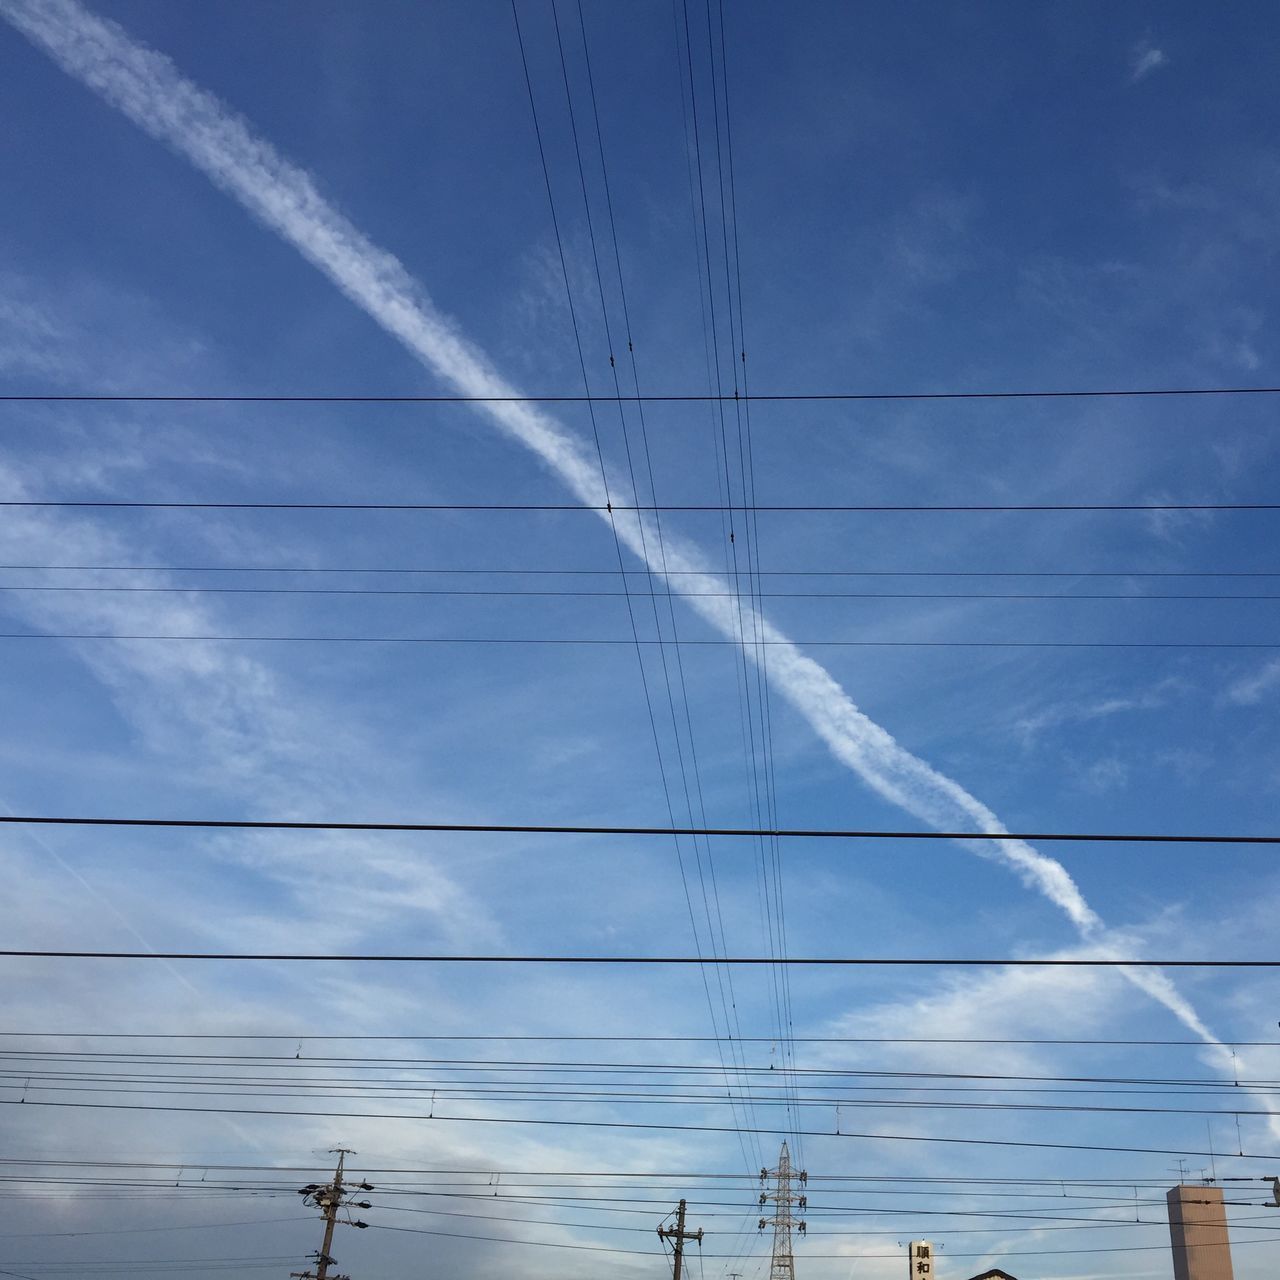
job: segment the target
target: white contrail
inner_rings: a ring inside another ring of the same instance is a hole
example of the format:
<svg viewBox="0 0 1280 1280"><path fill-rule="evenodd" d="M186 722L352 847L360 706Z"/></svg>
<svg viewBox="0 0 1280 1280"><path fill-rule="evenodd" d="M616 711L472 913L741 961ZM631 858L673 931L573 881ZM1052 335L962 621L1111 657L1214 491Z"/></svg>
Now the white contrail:
<svg viewBox="0 0 1280 1280"><path fill-rule="evenodd" d="M166 56L135 43L119 25L94 15L74 0L0 0L0 13L70 74L93 89L145 131L183 156L328 276L337 287L459 394L471 397L517 397L519 393L432 303L397 258L376 246L320 194L309 175L285 159L221 102L183 76ZM663 533L664 562L658 565L648 548L659 546L657 532L640 512L613 512L612 519L621 540L713 627L736 643L744 633L767 640L770 685L797 710L841 762L877 793L937 830L1007 831L994 813L959 784L904 749L891 734L863 714L831 675L749 606L725 597L726 588L692 546ZM549 415L531 404L489 402L475 407L512 439L530 450L588 507L604 508L607 490L597 460L582 441ZM969 850L1003 863L1062 910L1085 940L1105 944L1103 924L1061 863L1019 840L964 840ZM1164 974L1125 970L1126 976L1210 1046L1221 1044ZM625 484L609 480L615 504L629 505ZM756 662L759 651L747 643L744 651Z"/></svg>

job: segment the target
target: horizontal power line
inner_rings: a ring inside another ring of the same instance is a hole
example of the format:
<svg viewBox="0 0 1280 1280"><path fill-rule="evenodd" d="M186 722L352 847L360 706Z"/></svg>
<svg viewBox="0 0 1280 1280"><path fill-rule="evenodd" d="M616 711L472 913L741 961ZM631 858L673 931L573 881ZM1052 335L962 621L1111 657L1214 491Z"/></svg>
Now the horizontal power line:
<svg viewBox="0 0 1280 1280"><path fill-rule="evenodd" d="M454 823L448 822L387 822L261 819L186 818L0 814L0 826L60 826L274 830L283 831L346 831L493 834L550 834L607 836L680 836L801 838L805 839L1016 840L1041 842L1280 845L1280 835L1230 834L940 831L875 829L618 825Z"/></svg>
<svg viewBox="0 0 1280 1280"><path fill-rule="evenodd" d="M566 647L714 647L786 647L882 649L1032 649L1055 650L1210 650L1267 651L1280 649L1280 641L1118 641L982 640L824 639L804 638L781 640L691 639L628 637L524 637L186 633L182 634L57 632L0 632L0 640L29 641L106 641L346 644Z"/></svg>
<svg viewBox="0 0 1280 1280"><path fill-rule="evenodd" d="M1280 394L1280 386L1222 386L1214 387L1098 388L962 391L760 393L719 395L707 393L661 393L630 396L567 394L468 396L446 395L142 393L41 393L0 395L0 403L153 403L358 404L625 403L792 402L899 401L956 401L1121 398L1162 398L1267 395Z"/></svg>
<svg viewBox="0 0 1280 1280"><path fill-rule="evenodd" d="M210 1079L235 1082L246 1077L193 1073L227 1069L304 1073L302 1080L289 1080L286 1075L248 1077L250 1083L271 1079L285 1084L342 1082L343 1077L313 1075L317 1071L426 1070L460 1077L464 1073L516 1077L516 1086L526 1083L594 1087L604 1082L561 1080L552 1077L599 1076L624 1077L618 1083L630 1088L671 1086L670 1076L695 1077L681 1087L723 1087L717 1076L722 1069L713 1063L647 1063L489 1059L417 1059L332 1057L299 1059L295 1056L180 1054L135 1056L87 1053L45 1054L39 1052L8 1055L6 1075L24 1079L33 1066L46 1075L111 1079L127 1073L160 1082L180 1071L191 1071L176 1082ZM1280 1086L1280 1080L1255 1078L1119 1076L833 1068L802 1066L793 1069L797 1079L804 1077L807 1088L869 1089L913 1092L966 1090L980 1082L988 1092L1129 1093L1131 1085L1146 1093L1171 1090L1194 1096L1249 1093L1268 1094ZM737 1068L743 1079L757 1076L777 1081L780 1073L772 1066L746 1065ZM79 1067L71 1073L50 1073L38 1064L53 1061L59 1067ZM631 1080L634 1076L664 1077L650 1086ZM421 1076L397 1079L417 1087L425 1082ZM928 1090L901 1082L929 1081ZM503 1082L486 1078L475 1083L496 1085ZM443 1088L469 1084L457 1078ZM840 1086L820 1084L825 1080L840 1080ZM111 1071L91 1072L91 1066L101 1066ZM1043 1085L1073 1086L1046 1090ZM1107 1088L1077 1089L1082 1084Z"/></svg>
<svg viewBox="0 0 1280 1280"><path fill-rule="evenodd" d="M1237 512L1280 511L1280 503L1033 503L1017 504L933 503L803 504L763 503L639 504L562 502L558 503L413 503L310 501L238 501L63 499L0 499L0 508L211 510L281 510L369 512L610 513L626 512L657 513L881 513L1154 512Z"/></svg>
<svg viewBox="0 0 1280 1280"><path fill-rule="evenodd" d="M445 1042L470 1041L674 1043L741 1043L776 1044L778 1036L693 1036L554 1034L503 1034L437 1033L417 1035L274 1033L38 1031L0 1030L0 1038L83 1039L278 1040L290 1043L323 1042ZM1106 1039L1090 1038L899 1037L821 1037L788 1034L790 1043L839 1044L927 1044L1140 1046L1205 1048L1203 1040ZM1280 1047L1280 1041L1224 1040L1223 1044L1232 1047Z"/></svg>
<svg viewBox="0 0 1280 1280"><path fill-rule="evenodd" d="M150 1069L50 1071L38 1068L25 1075L31 1064L15 1063L4 1072L4 1088L20 1092L118 1092L127 1094L174 1090L274 1096L314 1097L322 1095L451 1100L501 1096L514 1102L537 1098L558 1101L680 1101L719 1106L726 1101L724 1086L700 1072L640 1071L633 1077L622 1069L600 1074L620 1077L616 1082L588 1078L579 1082L562 1076L595 1076L581 1069L520 1075L512 1081L489 1079L484 1068L445 1068L441 1072L412 1077L336 1076L307 1074L296 1080L280 1075L181 1074L168 1064L145 1064ZM855 1107L972 1104L971 1094L988 1101L994 1095L1011 1106L1087 1108L1092 1103L1075 1103L1076 1098L1134 1100L1184 1098L1200 1100L1230 1097L1238 1107L1245 1088L1251 1100L1276 1096L1275 1084L1242 1083L1183 1088L1137 1088L1106 1086L1013 1086L989 1083L906 1085L897 1082L824 1084L805 1081L806 1095L798 1098L791 1084L760 1084L756 1098L778 1098L780 1106L802 1101L817 1107L835 1105ZM694 1078L674 1085L670 1078L689 1075ZM1253 1114L1227 1107L1224 1114Z"/></svg>
<svg viewBox="0 0 1280 1280"><path fill-rule="evenodd" d="M563 1221L553 1218L536 1218L399 1205L379 1204L378 1209L384 1212L398 1212L496 1222L508 1222L537 1227L567 1228L651 1234L653 1227ZM1029 1234L1043 1232L1081 1231L1166 1227L1164 1222L1123 1220L1107 1217L1072 1219L1079 1225L1043 1225L1055 1220L1047 1216L1034 1226L1011 1226L1006 1223L998 1227L982 1228L933 1228L930 1236L948 1236L990 1234ZM847 1238L868 1238L901 1235L901 1228L874 1230L807 1230L806 1236L837 1236ZM699 1220L727 1217L737 1219L744 1215L732 1213L706 1212L699 1202L697 1209ZM1277 1231L1280 1227L1273 1218L1268 1226L1248 1228L1252 1230ZM810 1209L806 1213L810 1220L829 1216ZM913 1215L917 1211L901 1210L894 1213L904 1216ZM728 1234L722 1228L709 1234ZM1155 1207L1157 1202L1152 1201L1142 1207Z"/></svg>
<svg viewBox="0 0 1280 1280"><path fill-rule="evenodd" d="M562 1244L557 1242L538 1241L418 1228L396 1227L375 1222L374 1229L494 1242L517 1246L544 1247L650 1257L654 1256L654 1250L629 1249L595 1245ZM1002 1257L1055 1256L1070 1254L1103 1254L1164 1251L1171 1247L1167 1245L1145 1246L1099 1246L1090 1248L999 1251ZM992 1250L974 1252L960 1252L948 1250L944 1256L954 1258L991 1258ZM742 1253L712 1253L699 1251L699 1257L708 1259L742 1261ZM803 1257L814 1259L849 1261L849 1254L816 1254L805 1250ZM864 1253L856 1256L868 1259L901 1259L904 1254L900 1251L892 1253ZM1264 1239L1253 1239L1236 1243L1241 1245L1277 1243L1275 1236ZM1185 1250L1216 1246L1191 1243L1180 1246Z"/></svg>
<svg viewBox="0 0 1280 1280"><path fill-rule="evenodd" d="M739 599L741 591L610 590L606 589L416 588L142 585L74 584L28 584L0 583L0 591L46 593L248 595L328 597L499 598L577 598L634 600L638 598L715 599ZM750 594L756 600L796 599L907 600L1088 601L1278 601L1280 593L1126 593L930 592L791 591L751 589Z"/></svg>
<svg viewBox="0 0 1280 1280"><path fill-rule="evenodd" d="M1018 1228L1008 1226L1006 1230L1079 1230L1089 1226L1133 1227L1138 1226L1168 1227L1162 1213L1143 1220L1117 1218L1113 1213L1148 1208L1166 1209L1168 1203L1164 1195L1149 1200L1130 1197L1107 1197L1100 1203L1064 1206L1077 1212L1053 1213L1035 1209L1018 1209L1007 1212L992 1210L940 1210L918 1207L846 1206L815 1208L811 1200L806 1213L807 1218L838 1222L864 1223L868 1218L914 1216L1002 1219L1026 1222L1057 1222L1077 1225ZM499 1208L531 1208L557 1211L575 1210L618 1215L652 1214L652 1209L596 1207L587 1203L590 1197L574 1198L558 1203L553 1199L532 1199L522 1196L495 1196ZM742 1218L742 1205L733 1201L697 1201L699 1217L709 1219ZM1273 1212L1233 1217L1232 1227L1241 1222L1266 1222L1267 1226L1244 1228L1248 1230L1280 1231L1280 1225ZM1271 1201L1226 1200L1222 1203L1236 1207L1267 1208ZM943 1229L942 1234L993 1233L1001 1228L966 1228ZM897 1234L892 1231L825 1231L808 1233L832 1235ZM437 1213L442 1211L423 1207L395 1206L393 1212ZM663 1206L664 1199L636 1198L631 1203ZM1103 1210L1106 1216L1082 1217L1082 1211ZM468 1200L486 1200L485 1194L456 1197ZM1215 1203L1206 1199L1186 1202L1204 1204ZM747 1216L758 1211L748 1205ZM669 1193L670 1187L657 1188ZM915 1195L917 1190L900 1194ZM444 1210L446 1217L454 1213Z"/></svg>
<svg viewBox="0 0 1280 1280"><path fill-rule="evenodd" d="M98 1261L47 1262L43 1260L16 1261L13 1265L34 1267L45 1273L61 1274L79 1271L80 1275L109 1274L130 1267L149 1269L172 1266L182 1270L222 1269L233 1264L280 1264L296 1261L298 1254L268 1255L259 1254L243 1257L152 1259L113 1259Z"/></svg>
<svg viewBox="0 0 1280 1280"><path fill-rule="evenodd" d="M120 951L0 948L0 958L51 958L56 959L323 962L370 962L446 964L517 964L706 966L889 967L998 967L1271 969L1280 967L1280 959L1029 958L927 957L852 957L629 955L384 953L215 952L187 951Z"/></svg>
<svg viewBox="0 0 1280 1280"><path fill-rule="evenodd" d="M468 1176L490 1179L561 1177L585 1178L590 1184L600 1179L663 1179L673 1181L743 1181L754 1189L759 1178L753 1173L725 1172L598 1169L580 1170L549 1169L539 1170L472 1166L459 1168L385 1166L360 1163L359 1168L365 1176L388 1174ZM1126 1189L1137 1187L1162 1190L1168 1186L1168 1179L1154 1180L1147 1176L1089 1178L1073 1177L1005 1177L983 1176L831 1174L812 1173L809 1178L810 1183L842 1182L907 1184L933 1188L939 1185L995 1185L1044 1186L1055 1201L1060 1198L1055 1189L1065 1186L1085 1188ZM198 1170L312 1175L321 1167L316 1164L229 1164L207 1163L194 1156L184 1161L0 1157L0 1165L63 1166L191 1171ZM1220 1181L1271 1181L1264 1176L1224 1179ZM457 1185L493 1188L489 1183L463 1183ZM1117 1202L1133 1204L1127 1196Z"/></svg>
<svg viewBox="0 0 1280 1280"><path fill-rule="evenodd" d="M828 1221L864 1222L870 1217L928 1216L1094 1224L1135 1225L1112 1216L1086 1217L1081 1214L1095 1210L1132 1212L1137 1208L1165 1208L1165 1197L1135 1199L1133 1195L1096 1197L1072 1196L1065 1202L1045 1191L1030 1198L1057 1202L1037 1208L934 1210L886 1205L840 1205L818 1208L811 1202L807 1216ZM379 1187L379 1196L482 1203L503 1208L529 1208L556 1212L581 1211L604 1215L651 1217L654 1205L670 1205L669 1195L687 1189L680 1183L665 1183L648 1189L659 1192L659 1198L644 1196L609 1197L509 1194L496 1184L474 1183L464 1192ZM13 1178L23 1189L3 1193L9 1199L25 1193L48 1197L82 1194L92 1198L110 1198L102 1193L114 1191L122 1198L145 1198L131 1193L150 1191L155 1198L195 1198L168 1195L162 1188L194 1192L204 1191L225 1198L292 1198L296 1193L296 1183L238 1185L195 1180L170 1183L143 1181L29 1183ZM699 1198L699 1216L707 1218L742 1218L743 1200ZM753 1202L752 1187L695 1188L708 1194L735 1196L744 1193ZM1003 1204L998 1193L962 1191L948 1193L962 1199L992 1194ZM1270 1202L1227 1200L1230 1206L1263 1208ZM1280 1230L1274 1214L1249 1215L1254 1220L1269 1219L1268 1230ZM432 1212L428 1207L395 1206L401 1212ZM930 1187L896 1193L903 1195L935 1194ZM1167 1226L1157 1217L1152 1225ZM748 1206L747 1213L759 1212Z"/></svg>
<svg viewBox="0 0 1280 1280"><path fill-rule="evenodd" d="M312 1111L292 1109L225 1107L197 1107L168 1104L153 1105L42 1100L38 1098L24 1103L13 1100L0 1100L0 1106L50 1107L89 1110L155 1111L188 1114L222 1114L272 1116L321 1116L331 1120L348 1118L401 1121L411 1120L433 1125L452 1123L518 1125L543 1127L738 1134L786 1138L792 1136L947 1145L1103 1152L1119 1154L1148 1154L1211 1158L1220 1153L1197 1149L1160 1148L988 1138L975 1138L799 1129L632 1121L520 1117L426 1115L415 1113ZM1231 1158L1280 1162L1280 1153L1236 1153Z"/></svg>
<svg viewBox="0 0 1280 1280"><path fill-rule="evenodd" d="M1166 1199L1108 1196L1098 1203L1077 1205L1056 1203L1038 1208L985 1209L941 1209L912 1206L817 1206L811 1199L806 1216L829 1221L863 1222L869 1217L929 1216L1011 1220L1025 1222L1061 1222L1073 1225L1045 1230L1080 1229L1080 1224L1128 1227L1136 1225L1167 1226L1158 1219L1138 1224L1111 1216L1087 1217L1081 1214L1098 1210L1114 1212L1140 1208L1165 1208ZM615 1197L538 1197L505 1194L505 1190L476 1183L468 1193L423 1191L378 1187L380 1201L384 1196L410 1196L443 1200L483 1201L504 1208L530 1208L559 1212L572 1210L615 1215L652 1215L652 1209L619 1206ZM700 1218L740 1218L743 1208L742 1201L705 1199L700 1195L697 1200ZM377 1207L405 1213L435 1213L447 1216L473 1216L453 1209L403 1205L390 1206L380 1203ZM651 1189L664 1193L664 1198L633 1196L624 1199L625 1206L670 1204L665 1197L674 1189L669 1183ZM169 1184L122 1180L116 1183L86 1183L70 1180L62 1186L115 1186L134 1190ZM1251 1220L1268 1222L1266 1230L1280 1230L1275 1214L1250 1215ZM1229 1206L1265 1207L1259 1202L1229 1200ZM714 1194L733 1194L736 1188L696 1189ZM219 1183L205 1184L215 1190L247 1190ZM271 1189L286 1192L295 1190L286 1182L277 1182ZM915 1197L921 1194L919 1188L899 1193ZM1032 1198L1055 1199L1046 1192ZM947 1231L970 1233L973 1227ZM825 1231L819 1234L863 1234ZM956 1193L967 1197L982 1193ZM199 1182L184 1185L198 1188Z"/></svg>
<svg viewBox="0 0 1280 1280"><path fill-rule="evenodd" d="M544 1107L559 1104L580 1109L591 1106L727 1108L731 1111L746 1097L754 1108L781 1108L826 1113L834 1108L852 1115L867 1110L1008 1113L1071 1115L1141 1115L1162 1116L1253 1117L1274 1115L1273 1108L1235 1106L1221 1108L1091 1103L986 1101L953 1099L822 1097L796 1093L780 1085L776 1097L745 1093L738 1097L717 1093L687 1093L641 1094L633 1089L608 1090L457 1086L424 1084L396 1090L377 1086L284 1082L262 1084L210 1081L81 1080L49 1083L35 1077L26 1083L16 1079L2 1087L30 1102L50 1094L103 1095L122 1097L154 1097L241 1098L384 1101L441 1105L456 1102L536 1103Z"/></svg>
<svg viewBox="0 0 1280 1280"><path fill-rule="evenodd" d="M69 1230L65 1231L0 1233L0 1239L45 1238L68 1238L72 1237L183 1231L310 1221L314 1221L314 1214L283 1217L261 1218L237 1221L123 1228Z"/></svg>
<svg viewBox="0 0 1280 1280"><path fill-rule="evenodd" d="M249 1091L300 1090L302 1096L325 1090L361 1090L377 1096L460 1097L468 1091L557 1098L676 1098L720 1102L726 1097L723 1083L711 1078L712 1068L650 1066L593 1068L570 1065L515 1069L501 1064L466 1066L409 1067L391 1062L387 1070L415 1074L369 1075L380 1064L315 1064L301 1061L293 1069L280 1062L195 1061L53 1060L56 1070L43 1066L44 1058L7 1061L2 1073L4 1087L12 1089L95 1086L188 1086ZM950 1099L952 1095L1003 1095L1018 1103L1027 1098L1232 1098L1239 1102L1243 1087L1251 1098L1276 1096L1280 1091L1277 1081L1160 1081L1077 1084L1007 1084L1009 1077L977 1074L905 1076L932 1081L927 1084L902 1084L903 1077L871 1073L846 1080L841 1073L804 1069L806 1100L817 1106L849 1100L855 1105L911 1102ZM797 1085L768 1083L769 1067L755 1067L742 1073L742 1080L759 1077L756 1096L797 1100Z"/></svg>
<svg viewBox="0 0 1280 1280"><path fill-rule="evenodd" d="M282 574L344 574L518 576L527 575L617 577L634 576L672 578L709 576L704 571L667 569L659 573L647 568L594 568L496 567L366 566L240 565L104 564L62 563L54 564L0 564L0 571L51 571ZM971 570L873 569L782 569L753 569L742 576L762 577L911 577L944 578L1280 578L1280 570Z"/></svg>
<svg viewBox="0 0 1280 1280"><path fill-rule="evenodd" d="M516 1083L562 1083L551 1076L693 1076L715 1088L721 1068L712 1063L646 1063L500 1059L421 1059L275 1056L183 1053L126 1055L80 1051L57 1053L8 1052L7 1075L24 1078L33 1065L51 1061L60 1066L79 1066L75 1074L110 1079L108 1072L89 1073L90 1064L141 1075L143 1066L153 1070L146 1078L157 1081L180 1070L212 1072L213 1068L301 1073L382 1069L425 1071L429 1068L438 1073L485 1073L518 1076ZM1171 1077L904 1070L802 1066L792 1069L797 1079L804 1077L808 1088L827 1088L818 1081L840 1079L843 1086L889 1090L918 1090L901 1081L928 1081L931 1087L953 1091L980 1082L993 1091L1029 1092L1012 1086L1035 1085L1035 1092L1094 1092L1099 1090L1041 1090L1041 1084L1111 1086L1102 1092L1124 1092L1116 1086L1155 1086L1177 1090L1189 1089L1197 1096L1224 1092L1238 1096L1240 1089L1267 1093L1280 1085L1280 1081L1265 1078ZM758 1076L777 1081L780 1073L772 1066L743 1064L738 1069L743 1078ZM302 1082L329 1084L335 1079L307 1074ZM245 1077L218 1075L217 1079L235 1081ZM419 1086L421 1077L402 1082ZM270 1077L286 1083L300 1083L281 1077ZM628 1079L619 1083L640 1087ZM698 1087L696 1080L682 1087ZM591 1087L601 1082L585 1081Z"/></svg>
<svg viewBox="0 0 1280 1280"><path fill-rule="evenodd" d="M832 1221L864 1221L868 1217L926 1214L951 1217L1130 1225L1111 1217L1099 1218L1079 1216L1085 1212L1165 1207L1165 1196L1134 1198L1135 1187L1123 1196L1057 1196L1046 1190L1036 1193L979 1192L967 1189L948 1192L926 1186L885 1192L852 1190L843 1194L918 1196L926 1192L936 1204L939 1194L967 1201L985 1196L1003 1204L1010 1198L1027 1198L1051 1203L1029 1208L932 1210L871 1204L819 1206L811 1201L807 1216ZM660 1198L637 1195L613 1197L598 1196L509 1194L504 1183L444 1184L468 1187L465 1191L421 1189L415 1185L378 1186L379 1196L442 1201L481 1201L503 1207L585 1211L605 1215L651 1215L653 1209L636 1207L668 1203L666 1197L687 1185L672 1181L654 1185L642 1184L635 1189L656 1191ZM102 1190L137 1191L165 1188L198 1191L203 1187L224 1195L261 1193L265 1199L297 1192L289 1182L236 1184L181 1179L176 1183L126 1179L98 1182L43 1180L28 1181L16 1176L8 1181L44 1195L58 1194L52 1188L88 1188L98 1195ZM700 1215L712 1218L740 1217L743 1207L742 1200L703 1198L710 1195L751 1197L759 1185L757 1178L752 1186L695 1186ZM1225 1204L1243 1207L1264 1207L1265 1202L1229 1200ZM1254 1215L1255 1220L1269 1219L1269 1229L1280 1230L1274 1214ZM426 1212L430 1209L404 1206L402 1212ZM605 1186L607 1190L630 1190L630 1186ZM538 1184L512 1184L518 1188ZM1164 1192L1168 1180L1158 1187ZM572 1184L582 1190L586 1184Z"/></svg>
<svg viewBox="0 0 1280 1280"><path fill-rule="evenodd" d="M652 1234L653 1227L565 1221L555 1218L541 1218L397 1205L378 1204L380 1212L396 1212L503 1223L515 1223L533 1227ZM1112 1218L1081 1219L1079 1226L1044 1225L1021 1227L1005 1225L988 1228L944 1228L931 1231L934 1236L950 1236L988 1234L1029 1234L1043 1232L1110 1230L1166 1226L1160 1222L1119 1221ZM171 1228L128 1228L96 1232L3 1233L0 1239L43 1238L60 1238L79 1235L130 1234L136 1231L167 1230ZM810 1236L823 1235L850 1238L868 1238L901 1234L891 1229L864 1231L819 1230L806 1232ZM700 1213L701 1217L741 1217L739 1214ZM269 1219L261 1221L294 1221L313 1220L294 1217L290 1219ZM1269 1227L1252 1229L1277 1230L1273 1221ZM226 1225L254 1225L250 1222Z"/></svg>
<svg viewBox="0 0 1280 1280"><path fill-rule="evenodd" d="M296 1072L367 1070L379 1068L517 1074L523 1077L546 1075L687 1075L705 1078L714 1086L721 1068L713 1063L638 1063L603 1061L492 1059L432 1059L316 1057L182 1053L130 1055L83 1051L6 1051L11 1076L29 1071L31 1064L52 1061L64 1067L86 1059L106 1067L197 1068L269 1069ZM811 1080L846 1078L874 1082L871 1088L903 1089L902 1080L938 1082L950 1081L1000 1083L1001 1089L1011 1084L1084 1084L1122 1086L1193 1087L1196 1093L1246 1090L1270 1090L1280 1085L1276 1079L1179 1077L1071 1075L799 1066L788 1073ZM737 1068L743 1077L758 1076L778 1080L779 1072L772 1066L745 1064ZM313 1077L320 1084L333 1078Z"/></svg>

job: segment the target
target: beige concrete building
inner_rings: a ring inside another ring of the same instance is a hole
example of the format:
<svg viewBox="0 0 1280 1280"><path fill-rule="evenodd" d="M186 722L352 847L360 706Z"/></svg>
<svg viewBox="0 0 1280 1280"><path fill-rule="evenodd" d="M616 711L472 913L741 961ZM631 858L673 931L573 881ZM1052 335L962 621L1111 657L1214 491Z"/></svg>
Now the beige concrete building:
<svg viewBox="0 0 1280 1280"><path fill-rule="evenodd" d="M1234 1280L1222 1188L1217 1187L1178 1185L1167 1192L1173 1267L1175 1280Z"/></svg>

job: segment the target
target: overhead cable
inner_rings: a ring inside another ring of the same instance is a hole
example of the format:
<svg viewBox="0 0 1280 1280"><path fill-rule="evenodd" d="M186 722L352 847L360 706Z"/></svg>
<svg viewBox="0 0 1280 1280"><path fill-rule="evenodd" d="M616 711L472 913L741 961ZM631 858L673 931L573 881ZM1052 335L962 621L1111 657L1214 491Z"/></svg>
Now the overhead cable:
<svg viewBox="0 0 1280 1280"><path fill-rule="evenodd" d="M1235 833L1136 833L1021 831L951 831L841 828L688 827L643 825L515 824L438 822L193 818L137 816L67 815L21 815L0 813L0 826L128 827L133 828L278 830L283 831L339 831L612 836L644 836L699 835L711 837L747 837L764 836L807 839L862 840L966 840L1019 841L1043 843L1103 843L1263 845L1280 845L1280 835Z"/></svg>
<svg viewBox="0 0 1280 1280"><path fill-rule="evenodd" d="M739 639L693 639L594 637L359 635L182 633L82 632L29 631L0 633L0 640L27 641L115 641L241 643L371 644L395 646L491 646L555 647L678 646L741 649ZM759 646L868 649L975 649L1181 651L1213 650L1264 651L1280 649L1280 641L1214 641L976 640L841 639L808 638L796 640L763 640L751 642Z"/></svg>
<svg viewBox="0 0 1280 1280"><path fill-rule="evenodd" d="M1257 512L1280 511L1280 502L1225 503L958 503L751 503L621 504L606 500L605 504L534 502L353 502L331 501L225 500L2 499L0 508L211 510L276 510L392 512L634 513L676 512L697 513L745 512L788 513L937 513L1208 512Z"/></svg>
<svg viewBox="0 0 1280 1280"><path fill-rule="evenodd" d="M0 1100L0 1106L19 1106L98 1110L142 1111L189 1114L277 1116L421 1122L426 1125L459 1124L506 1125L634 1131L737 1134L740 1126L629 1121L478 1115L458 1116L437 1114L381 1112L232 1107L206 1107L40 1100L24 1103L14 1100ZM1066 1150L1129 1154L1148 1154L1208 1158L1218 1153L1197 1149L1165 1148L1005 1139L800 1129L803 1136L866 1142L893 1142L1047 1150ZM1272 1162L1280 1161L1280 1153L1249 1153L1240 1151L1232 1158ZM787 1129L763 1127L749 1130L758 1135L777 1139L786 1135Z"/></svg>
<svg viewBox="0 0 1280 1280"><path fill-rule="evenodd" d="M668 393L622 396L567 394L481 396L452 394L234 394L212 393L33 393L0 395L0 403L278 403L360 404L499 403L697 403L742 401L794 403L798 402L993 401L1006 400L1164 398L1267 395L1280 394L1280 386L1218 386L1214 387L1094 388L968 391L832 392L780 392L744 394Z"/></svg>
<svg viewBox="0 0 1280 1280"><path fill-rule="evenodd" d="M195 951L124 951L0 948L0 958L123 960L180 960L258 962L307 962L465 964L634 965L678 966L710 964L749 966L776 964L806 967L994 967L1262 969L1280 968L1280 959L1187 959L1055 957L1051 958L897 957L831 957L719 956L714 959L684 955L640 956L634 955L361 953L219 952Z"/></svg>

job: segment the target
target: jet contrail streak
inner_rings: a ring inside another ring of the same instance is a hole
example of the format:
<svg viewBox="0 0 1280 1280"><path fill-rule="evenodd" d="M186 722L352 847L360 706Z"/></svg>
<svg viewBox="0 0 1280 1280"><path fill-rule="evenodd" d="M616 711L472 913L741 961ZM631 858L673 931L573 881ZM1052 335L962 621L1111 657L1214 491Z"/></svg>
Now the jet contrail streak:
<svg viewBox="0 0 1280 1280"><path fill-rule="evenodd" d="M309 175L283 157L225 105L182 75L168 58L133 41L119 25L98 17L73 0L0 0L0 13L72 76L91 88L146 132L182 156L296 249L458 395L501 398L520 394L434 304L397 258L374 244L322 196ZM692 545L656 530L642 512L602 513L625 545L707 622L732 641L753 634L768 640L770 685L807 721L836 758L880 796L938 830L1007 831L990 809L960 785L902 747L889 732L862 713L834 678L745 602L706 594L728 591ZM478 412L545 464L585 506L603 507L607 499L599 462L584 442L535 404L492 402L476 406ZM1004 864L1063 911L1084 940L1113 953L1100 919L1062 864L1019 840L961 841L968 850ZM1126 971L1128 980L1171 1012L1182 1024L1227 1056L1193 1008L1164 974ZM610 476L609 491L621 503L628 487ZM742 646L753 662L758 654L748 642ZM662 565L651 549L665 547Z"/></svg>

